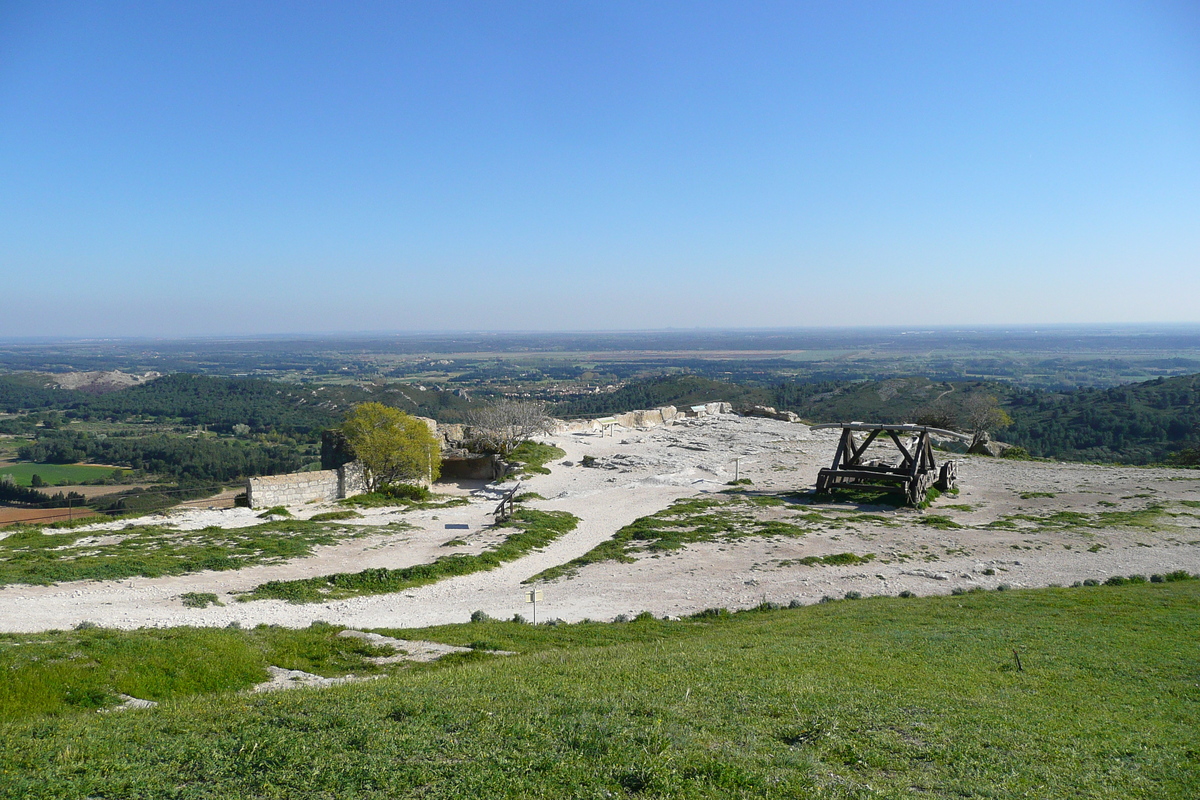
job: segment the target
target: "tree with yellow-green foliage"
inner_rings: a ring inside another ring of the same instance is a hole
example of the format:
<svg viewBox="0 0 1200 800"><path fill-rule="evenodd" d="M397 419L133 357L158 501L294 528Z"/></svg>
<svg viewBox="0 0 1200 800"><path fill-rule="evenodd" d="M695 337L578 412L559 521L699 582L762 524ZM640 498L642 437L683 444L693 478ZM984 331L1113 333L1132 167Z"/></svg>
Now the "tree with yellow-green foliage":
<svg viewBox="0 0 1200 800"><path fill-rule="evenodd" d="M399 410L376 402L361 403L348 413L340 428L363 466L365 482L369 491L376 491L392 483L436 480L440 473L441 453L438 441L425 422Z"/></svg>

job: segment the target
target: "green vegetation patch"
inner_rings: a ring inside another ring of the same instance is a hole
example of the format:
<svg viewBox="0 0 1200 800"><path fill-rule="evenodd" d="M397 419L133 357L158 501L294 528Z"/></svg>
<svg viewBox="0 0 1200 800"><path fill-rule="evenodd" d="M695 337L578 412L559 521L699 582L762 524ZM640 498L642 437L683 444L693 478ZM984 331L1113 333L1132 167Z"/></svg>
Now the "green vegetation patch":
<svg viewBox="0 0 1200 800"><path fill-rule="evenodd" d="M323 512L312 515L309 519L310 522L317 522L336 521L352 519L361 519L362 515L352 510L345 510L341 511L335 511Z"/></svg>
<svg viewBox="0 0 1200 800"><path fill-rule="evenodd" d="M566 451L553 445L531 441L524 441L514 448L509 455L509 459L522 464L522 475L549 474L550 470L544 465L550 461L560 459L566 456Z"/></svg>
<svg viewBox="0 0 1200 800"><path fill-rule="evenodd" d="M267 665L328 676L375 674L384 670L370 661L368 657L393 654L391 648L374 646L360 639L337 636L340 628L318 623L306 629L292 630L262 625L252 629L173 628L120 631L84 625L77 631L30 634L0 634L0 702L0 722L85 712L119 703L118 693L159 702L199 695L243 690L268 679Z"/></svg>
<svg viewBox="0 0 1200 800"><path fill-rule="evenodd" d="M0 477L10 475L17 486L33 486L33 476L37 475L44 484L49 486L81 484L108 479L118 480L125 475L126 470L110 467L88 465L19 462L0 465Z"/></svg>
<svg viewBox="0 0 1200 800"><path fill-rule="evenodd" d="M387 594L457 576L493 569L547 545L562 535L574 529L579 519L568 512L519 509L503 526L517 528L497 546L477 555L455 554L441 557L432 562L398 569L376 568L354 573L340 573L299 580L267 582L237 597L241 601L280 599L295 603L319 602L369 594Z"/></svg>
<svg viewBox="0 0 1200 800"><path fill-rule="evenodd" d="M795 565L814 566L851 566L867 563L875 559L875 553L870 553L860 556L850 552L846 552L824 556L811 556L795 559L780 560L776 562L778 566L783 567Z"/></svg>
<svg viewBox="0 0 1200 800"><path fill-rule="evenodd" d="M206 608L210 605L223 606L224 604L220 602L217 595L212 593L189 592L180 595L181 602L185 607L194 608Z"/></svg>
<svg viewBox="0 0 1200 800"><path fill-rule="evenodd" d="M1095 513L1071 511L1059 511L1048 514L1018 514L1006 515L989 523L984 527L997 529L1038 531L1044 530L1093 529L1115 528L1153 530L1161 530L1171 526L1164 519L1167 515L1163 505L1152 504L1141 509L1126 511L1106 511Z"/></svg>
<svg viewBox="0 0 1200 800"><path fill-rule="evenodd" d="M274 506L264 511L257 516L261 519L267 519L274 516L285 517L291 517L292 515L290 511L284 506Z"/></svg>
<svg viewBox="0 0 1200 800"><path fill-rule="evenodd" d="M469 504L469 498L462 496L441 495L433 494L427 488L402 484L396 484L379 490L346 498L338 501L340 505L364 508L393 507L399 506L412 510L447 508Z"/></svg>
<svg viewBox="0 0 1200 800"><path fill-rule="evenodd" d="M803 536L813 528L787 521L758 519L754 512L756 506L780 506L786 501L776 496L753 497L736 495L731 498L695 498L678 500L666 509L638 519L617 531L612 537L576 559L543 571L528 579L524 583L554 579L575 574L586 565L608 561L632 563L636 552L661 552L678 550L691 543L725 541L746 537L779 536ZM812 520L808 515L797 515L794 520L826 522L832 519L815 513Z"/></svg>
<svg viewBox="0 0 1200 800"><path fill-rule="evenodd" d="M42 708L26 686L88 688L172 701L152 711L101 716L58 699L56 717L10 712L0 762L4 792L12 797L426 797L893 798L1188 798L1200 795L1200 766L1195 757L1200 701L1194 666L1200 659L1200 582L969 593L952 597L880 598L671 621L642 617L622 624L530 625L484 622L393 633L400 636L520 651L503 659L481 654L367 683L254 697L205 694L208 686L248 685L259 679L263 663L322 672L280 656L289 637L322 632L101 631L3 638L18 644L0 649L9 695L35 714ZM110 674L124 663L138 677L174 671L176 682L159 691L144 682L81 679ZM355 653L335 653L317 664L365 673ZM65 658L76 672L33 680ZM124 647L142 641L147 665ZM39 647L58 647L59 659L45 657Z"/></svg>
<svg viewBox="0 0 1200 800"><path fill-rule="evenodd" d="M18 528L0 541L0 585L15 584L43 585L76 580L112 580L135 576L157 577L209 570L232 570L258 564L277 563L309 555L315 545L325 545L374 532L371 528L345 529L324 524L282 519L245 528L225 529L214 526L192 531L178 531L152 525L130 525L121 530L84 532L74 530L47 532L35 527Z"/></svg>
<svg viewBox="0 0 1200 800"><path fill-rule="evenodd" d="M964 527L949 517L944 515L929 514L922 516L919 520L919 524L924 526L931 527L942 530L947 530L960 529Z"/></svg>

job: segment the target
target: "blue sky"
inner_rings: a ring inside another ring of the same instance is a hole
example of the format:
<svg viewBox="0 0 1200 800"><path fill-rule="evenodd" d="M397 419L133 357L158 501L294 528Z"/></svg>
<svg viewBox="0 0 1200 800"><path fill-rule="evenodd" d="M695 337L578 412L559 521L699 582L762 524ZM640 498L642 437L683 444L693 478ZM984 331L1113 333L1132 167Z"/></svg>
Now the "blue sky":
<svg viewBox="0 0 1200 800"><path fill-rule="evenodd" d="M1200 322L1200 8L1189 2L389 3L23 3L0 3L0 336L109 336L462 329L580 329L1094 322Z"/></svg>

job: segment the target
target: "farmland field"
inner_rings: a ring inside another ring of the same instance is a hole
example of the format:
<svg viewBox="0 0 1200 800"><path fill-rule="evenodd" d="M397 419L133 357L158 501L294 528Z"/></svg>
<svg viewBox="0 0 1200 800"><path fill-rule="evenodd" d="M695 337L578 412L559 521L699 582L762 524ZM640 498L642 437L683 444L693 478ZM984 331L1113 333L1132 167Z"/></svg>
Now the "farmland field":
<svg viewBox="0 0 1200 800"><path fill-rule="evenodd" d="M125 472L112 467L77 464L58 464L23 462L0 462L0 475L12 475L14 482L21 486L30 486L33 474L38 474L47 485L67 485L102 479L111 475L116 471Z"/></svg>

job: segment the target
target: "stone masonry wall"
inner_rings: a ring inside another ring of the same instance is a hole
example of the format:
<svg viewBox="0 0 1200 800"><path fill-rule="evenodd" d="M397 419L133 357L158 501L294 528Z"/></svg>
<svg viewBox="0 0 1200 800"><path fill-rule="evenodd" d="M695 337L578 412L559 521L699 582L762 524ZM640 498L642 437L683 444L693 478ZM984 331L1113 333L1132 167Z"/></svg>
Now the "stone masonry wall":
<svg viewBox="0 0 1200 800"><path fill-rule="evenodd" d="M247 482L247 498L251 508L300 505L311 502L338 499L339 479L337 470L323 470L319 471L250 478Z"/></svg>
<svg viewBox="0 0 1200 800"><path fill-rule="evenodd" d="M247 482L247 498L250 508L267 508L279 505L288 506L302 505L311 502L341 499L363 493L366 489L361 464L352 462L337 469L250 478Z"/></svg>

